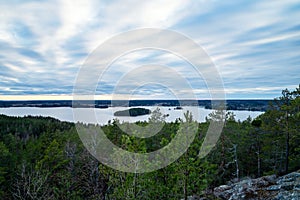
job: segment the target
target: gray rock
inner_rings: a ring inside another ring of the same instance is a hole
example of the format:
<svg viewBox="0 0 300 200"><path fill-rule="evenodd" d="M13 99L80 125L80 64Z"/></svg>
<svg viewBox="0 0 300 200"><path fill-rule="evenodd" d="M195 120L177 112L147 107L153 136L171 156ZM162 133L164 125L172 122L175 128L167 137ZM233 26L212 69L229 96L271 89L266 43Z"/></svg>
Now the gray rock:
<svg viewBox="0 0 300 200"><path fill-rule="evenodd" d="M281 184L281 188L285 190L292 190L294 188L294 184L296 183L290 182L285 182Z"/></svg>
<svg viewBox="0 0 300 200"><path fill-rule="evenodd" d="M254 179L252 182L252 184L256 186L257 187L262 187L267 186L271 184L273 184L267 180L263 178L257 178L259 179Z"/></svg>
<svg viewBox="0 0 300 200"><path fill-rule="evenodd" d="M270 186L267 188L265 189L268 191L277 191L281 189L281 185L274 185Z"/></svg>
<svg viewBox="0 0 300 200"><path fill-rule="evenodd" d="M290 192L285 191L278 193L278 195L273 199L276 200L299 200L300 198L300 193L298 192L299 193L295 192Z"/></svg>
<svg viewBox="0 0 300 200"><path fill-rule="evenodd" d="M262 177L255 179L247 179L236 183L232 183L228 185L223 185L219 187L215 188L213 193L216 197L228 200L241 200L245 199L246 200L300 200L300 172L294 172L278 178L274 175Z"/></svg>
<svg viewBox="0 0 300 200"><path fill-rule="evenodd" d="M275 184L276 182L276 180L277 176L275 175L268 175L270 176L265 176L261 178L266 181L270 184Z"/></svg>
<svg viewBox="0 0 300 200"><path fill-rule="evenodd" d="M288 174L279 178L276 183L279 184L283 184L285 182L292 182L300 179L300 173L296 172L294 172L289 174Z"/></svg>
<svg viewBox="0 0 300 200"><path fill-rule="evenodd" d="M232 193L231 187L232 188L231 186L227 185L222 185L214 189L213 194L217 197L221 198L226 199L230 198L230 194Z"/></svg>
<svg viewBox="0 0 300 200"><path fill-rule="evenodd" d="M229 199L233 193L233 190L231 189L227 190L225 190L221 192L222 191L217 192L219 191L214 191L214 193L213 193L216 197L224 199Z"/></svg>
<svg viewBox="0 0 300 200"><path fill-rule="evenodd" d="M296 191L300 191L300 182L298 183L296 183L294 187L295 192Z"/></svg>
<svg viewBox="0 0 300 200"><path fill-rule="evenodd" d="M226 185L222 185L217 188L219 191L223 191L233 188L230 186Z"/></svg>

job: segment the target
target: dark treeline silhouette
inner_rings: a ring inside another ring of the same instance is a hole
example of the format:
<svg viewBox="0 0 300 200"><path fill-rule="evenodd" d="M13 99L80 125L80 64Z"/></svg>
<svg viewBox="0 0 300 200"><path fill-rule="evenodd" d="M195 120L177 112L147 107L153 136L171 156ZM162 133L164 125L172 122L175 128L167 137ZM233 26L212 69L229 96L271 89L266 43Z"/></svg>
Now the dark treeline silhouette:
<svg viewBox="0 0 300 200"><path fill-rule="evenodd" d="M181 101L175 100L132 100L128 101L124 100L116 100L112 101L108 100L83 101L76 101L72 102L71 100L33 100L31 101L0 101L0 107L39 107L43 108L48 107L88 107L103 108L101 109L107 108L111 106L115 107L119 106L120 107L126 107L149 106L174 106L172 107L181 106L197 106L204 107L207 109L212 109L211 100L179 100ZM227 100L226 105L228 110L238 110L261 111L265 111L269 109L269 102L274 100L261 100ZM213 102L218 103L217 100Z"/></svg>

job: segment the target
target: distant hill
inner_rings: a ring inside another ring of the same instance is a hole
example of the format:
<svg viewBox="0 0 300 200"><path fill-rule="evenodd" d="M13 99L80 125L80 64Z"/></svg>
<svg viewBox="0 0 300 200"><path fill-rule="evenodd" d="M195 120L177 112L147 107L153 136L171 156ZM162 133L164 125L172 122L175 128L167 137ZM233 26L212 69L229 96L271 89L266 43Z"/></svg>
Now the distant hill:
<svg viewBox="0 0 300 200"><path fill-rule="evenodd" d="M108 100L84 101L77 101L73 104L72 100L42 100L44 101L38 100L40 101L0 101L0 107L66 107L83 108L87 107L94 108L100 108L104 109L110 107L126 107L149 106L167 106L176 107L181 106L179 107L188 106L198 106L203 107L207 109L212 109L211 101L209 100L148 100L133 100L129 101L123 100L116 100L112 101ZM227 110L238 110L261 111L265 111L269 109L269 103L274 100L227 100L226 102ZM214 101L214 103L218 103L218 101Z"/></svg>

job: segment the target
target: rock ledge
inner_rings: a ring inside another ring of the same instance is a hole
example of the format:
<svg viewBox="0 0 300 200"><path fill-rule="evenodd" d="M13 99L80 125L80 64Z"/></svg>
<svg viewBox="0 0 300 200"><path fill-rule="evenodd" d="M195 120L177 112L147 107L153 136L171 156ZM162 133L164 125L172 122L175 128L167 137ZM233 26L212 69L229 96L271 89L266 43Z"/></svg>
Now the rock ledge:
<svg viewBox="0 0 300 200"><path fill-rule="evenodd" d="M228 200L300 200L300 170L286 175L281 177L277 177L274 175L261 177L256 179L246 179L236 183L228 185L224 185L214 188L214 196L215 196L221 199Z"/></svg>

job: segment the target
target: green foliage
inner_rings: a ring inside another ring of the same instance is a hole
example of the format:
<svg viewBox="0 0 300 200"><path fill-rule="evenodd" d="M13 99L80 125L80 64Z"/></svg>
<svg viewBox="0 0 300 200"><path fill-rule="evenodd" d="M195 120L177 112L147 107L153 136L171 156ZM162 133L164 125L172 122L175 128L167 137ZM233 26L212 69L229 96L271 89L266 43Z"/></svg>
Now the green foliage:
<svg viewBox="0 0 300 200"><path fill-rule="evenodd" d="M184 148L192 137L192 142L180 158L168 166L154 172L140 174L120 172L106 167L89 154L79 138L73 123L61 122L52 118L36 117L11 117L0 115L0 199L186 199L190 195L206 196L205 192L218 185L244 177L258 177L266 174L283 173L299 169L300 163L300 87L293 91L284 90L281 97L277 99L270 109L256 119L249 118L242 122L235 120L234 113L217 110L211 113L205 123L196 123L189 112L184 114L184 119L169 123L165 123L165 118L158 109L152 112L149 121L156 126L163 124L163 128L154 136L149 138L140 138L124 133L119 126L130 131L130 123L120 123L117 119L103 126L80 124L95 131L101 128L112 142L119 147L131 152L148 153L167 146L171 141L176 143L180 148ZM225 126L215 147L205 158L199 159L199 152L209 126L212 120L225 122ZM142 127L147 127L149 122L136 122L135 125ZM116 162L125 155L115 153ZM175 140L179 133L184 135L183 140ZM146 133L133 132L137 135ZM195 138L191 133L196 132ZM175 155L173 155L161 155L171 157Z"/></svg>
<svg viewBox="0 0 300 200"><path fill-rule="evenodd" d="M298 145L295 143L299 142L299 129L300 119L298 115L299 111L300 103L300 95L299 90L300 86L293 91L290 91L286 89L282 91L282 96L275 99L275 104L271 105L271 110L267 111L264 115L261 116L262 124L262 129L266 132L264 152L264 155L269 166L269 170L270 170L278 174L283 173L287 173L292 170L297 170L300 164L299 162Z"/></svg>
<svg viewBox="0 0 300 200"><path fill-rule="evenodd" d="M0 168L0 196L4 195L4 192L6 188L4 185L5 181L6 183L7 176L9 172L9 167L11 159L11 154L3 142L0 142L0 161L1 159Z"/></svg>

